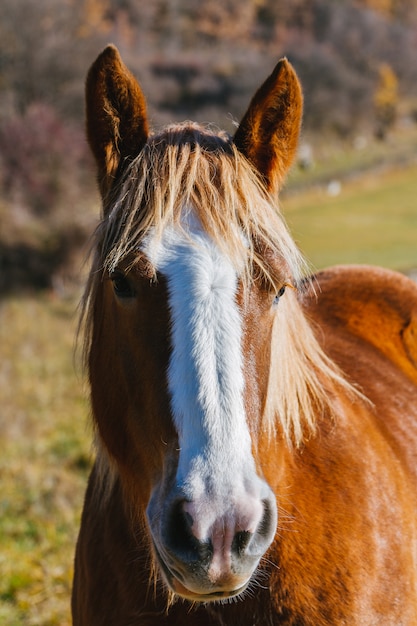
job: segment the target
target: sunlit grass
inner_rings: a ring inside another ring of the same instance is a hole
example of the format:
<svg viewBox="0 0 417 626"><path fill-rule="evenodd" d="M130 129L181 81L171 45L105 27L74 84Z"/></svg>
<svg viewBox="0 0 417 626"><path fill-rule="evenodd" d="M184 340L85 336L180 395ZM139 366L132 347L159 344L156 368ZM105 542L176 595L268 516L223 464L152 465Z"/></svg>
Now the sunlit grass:
<svg viewBox="0 0 417 626"><path fill-rule="evenodd" d="M75 372L73 353L75 330L75 304L46 298L24 297L6 300L0 306L0 343L1 347L0 376L0 474L1 482L0 505L0 623L10 626L25 625L70 625L69 601L73 567L73 555L89 460L88 410L82 376Z"/></svg>
<svg viewBox="0 0 417 626"><path fill-rule="evenodd" d="M417 266L417 164L399 169L382 169L378 172L370 173L358 180L341 182L340 193L335 196L329 195L326 186L319 186L307 192L287 197L282 202L284 212L293 235L303 252L316 269L339 263L369 263L406 271Z"/></svg>

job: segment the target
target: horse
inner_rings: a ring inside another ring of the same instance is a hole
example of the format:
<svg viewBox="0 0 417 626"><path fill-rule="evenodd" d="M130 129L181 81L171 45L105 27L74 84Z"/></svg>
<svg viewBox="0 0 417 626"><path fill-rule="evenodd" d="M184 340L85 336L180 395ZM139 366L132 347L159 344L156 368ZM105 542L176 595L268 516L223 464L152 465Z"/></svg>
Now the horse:
<svg viewBox="0 0 417 626"><path fill-rule="evenodd" d="M87 138L96 162L103 209L92 243L92 263L82 304L85 358L88 371L96 453L86 493L75 557L72 609L74 626L191 626L411 626L417 623L417 285L400 273L369 266L337 266L311 274L278 209L278 194L296 154L304 101L299 81L289 61L283 58L257 91L233 136L193 122L171 125L158 132L149 129L145 96L112 44L100 54L89 71L86 83Z"/></svg>

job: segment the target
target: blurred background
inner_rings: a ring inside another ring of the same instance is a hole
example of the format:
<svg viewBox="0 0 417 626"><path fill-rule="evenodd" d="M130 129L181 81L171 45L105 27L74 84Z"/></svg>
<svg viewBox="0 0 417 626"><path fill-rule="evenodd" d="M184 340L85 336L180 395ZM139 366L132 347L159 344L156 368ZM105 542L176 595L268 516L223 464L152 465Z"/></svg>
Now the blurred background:
<svg viewBox="0 0 417 626"><path fill-rule="evenodd" d="M296 242L316 269L333 263L375 263L415 275L417 266L417 1L407 0L85 0L1 0L0 17L0 450L0 623L9 625L68 625L73 553L87 473L91 462L87 391L73 347L76 333L76 309L86 271L83 263L91 234L100 214L94 167L84 136L84 79L90 65L107 42L115 42L128 66L138 77L146 94L152 126L156 129L169 122L191 119L233 131L254 93L282 55L290 58L301 80L305 99L304 123L298 157L280 202Z"/></svg>

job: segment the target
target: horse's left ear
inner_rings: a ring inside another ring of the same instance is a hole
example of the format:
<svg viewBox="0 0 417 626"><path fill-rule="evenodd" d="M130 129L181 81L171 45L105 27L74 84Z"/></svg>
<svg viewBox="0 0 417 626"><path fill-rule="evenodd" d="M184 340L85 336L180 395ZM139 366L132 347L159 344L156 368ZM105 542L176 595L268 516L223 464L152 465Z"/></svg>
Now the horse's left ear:
<svg viewBox="0 0 417 626"><path fill-rule="evenodd" d="M285 58L278 63L273 72L258 90L252 100L247 111L240 124L234 138L235 145L252 163L263 177L269 191L274 192L278 191L293 160L296 152L302 117L303 99L300 84L296 74L290 63Z"/></svg>
<svg viewBox="0 0 417 626"><path fill-rule="evenodd" d="M123 63L117 49L110 44L99 56L90 68L86 83L86 103L87 137L98 166L99 182L101 192L104 198L113 184L121 160L137 156L146 142L148 135L148 128L145 99L139 84Z"/></svg>

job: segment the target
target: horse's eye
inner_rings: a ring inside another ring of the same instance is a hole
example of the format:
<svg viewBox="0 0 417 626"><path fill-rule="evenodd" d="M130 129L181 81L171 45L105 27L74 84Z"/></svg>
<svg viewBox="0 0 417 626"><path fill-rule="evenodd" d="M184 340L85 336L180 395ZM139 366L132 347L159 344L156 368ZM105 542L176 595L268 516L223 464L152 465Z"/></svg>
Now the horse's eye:
<svg viewBox="0 0 417 626"><path fill-rule="evenodd" d="M113 284L113 288L116 295L120 298L131 298L135 296L135 292L126 276L120 271L116 271L111 274L110 278Z"/></svg>
<svg viewBox="0 0 417 626"><path fill-rule="evenodd" d="M275 296L273 304L276 305L277 305L280 299L284 294L285 293L286 285L283 285L279 290Z"/></svg>

